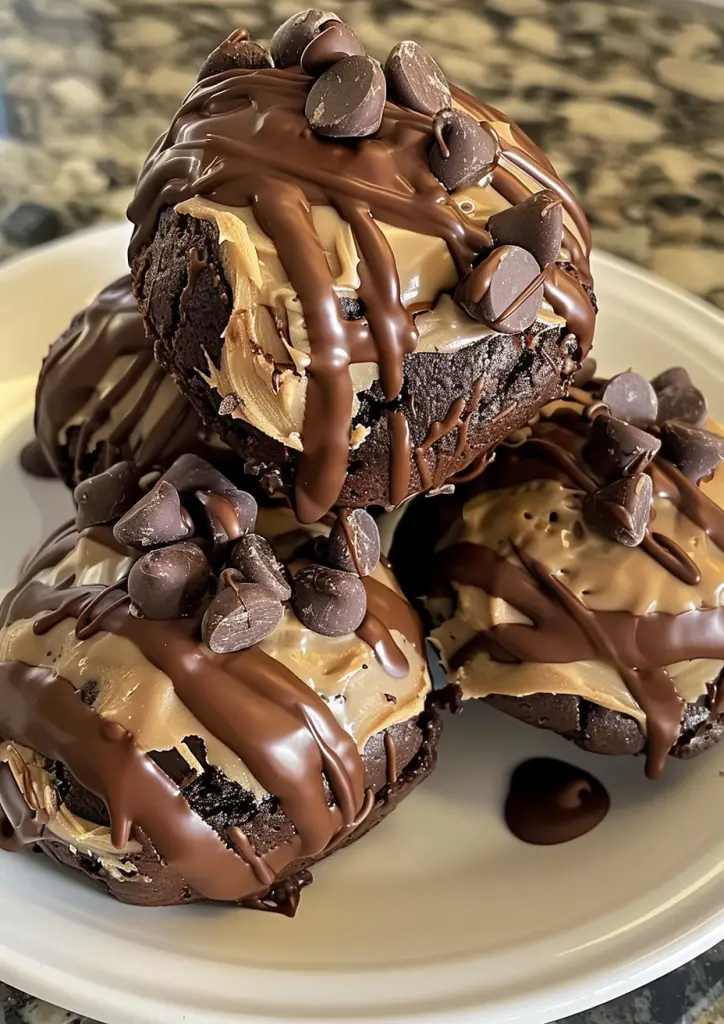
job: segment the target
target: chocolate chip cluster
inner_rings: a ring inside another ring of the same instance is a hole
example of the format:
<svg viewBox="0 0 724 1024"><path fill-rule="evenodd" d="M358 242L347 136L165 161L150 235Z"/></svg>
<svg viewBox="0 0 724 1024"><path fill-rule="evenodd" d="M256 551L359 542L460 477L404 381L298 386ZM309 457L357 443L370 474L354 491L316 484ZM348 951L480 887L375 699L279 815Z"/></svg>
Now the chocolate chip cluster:
<svg viewBox="0 0 724 1024"><path fill-rule="evenodd" d="M326 636L344 636L359 628L367 612L367 594L361 578L372 573L380 558L380 536L374 519L363 509L339 513L329 536L314 543L314 563L306 559L293 577L266 538L255 532L258 510L256 501L203 459L190 454L180 457L158 480L141 479L134 463L122 462L76 487L77 530L113 524L113 538L123 548L141 552L128 574L127 587L133 614L155 621L199 616L202 641L215 653L229 653L246 649L266 638L282 620L286 601L306 628Z"/></svg>
<svg viewBox="0 0 724 1024"><path fill-rule="evenodd" d="M354 30L333 13L311 8L292 16L275 31L268 51L250 39L247 30L236 31L215 50L201 69L199 80L232 69L298 69L316 79L308 94L304 113L317 136L340 140L368 138L380 130L387 99L431 120L431 140L428 156L430 170L448 192L488 181L500 158L500 143L494 128L453 105L451 89L441 68L430 54L414 41L406 40L394 46L383 67L366 53ZM455 298L470 316L502 333L516 334L529 329L538 315L544 295L547 269L559 258L563 236L562 200L548 188L490 218L487 228L491 239L476 267L460 282Z"/></svg>
<svg viewBox="0 0 724 1024"><path fill-rule="evenodd" d="M695 484L712 473L724 455L724 438L701 428L708 414L705 397L692 383L686 370L677 367L665 371L650 382L638 374L627 372L615 376L596 391L597 399L585 410L591 421L589 438L583 450L584 458L603 485L587 494L583 506L584 517L590 528L610 539L630 547L641 545L646 535L653 512L653 482L646 470L658 454Z"/></svg>

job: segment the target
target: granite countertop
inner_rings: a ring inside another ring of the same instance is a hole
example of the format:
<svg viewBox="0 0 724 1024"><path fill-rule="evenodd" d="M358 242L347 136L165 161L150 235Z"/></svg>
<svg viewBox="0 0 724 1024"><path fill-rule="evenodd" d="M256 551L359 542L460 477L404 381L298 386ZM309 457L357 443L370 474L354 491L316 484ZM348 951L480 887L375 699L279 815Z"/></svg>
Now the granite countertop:
<svg viewBox="0 0 724 1024"><path fill-rule="evenodd" d="M580 196L594 227L597 246L646 266L724 308L724 9L675 0L638 6L607 0L351 0L332 5L355 25L372 53L382 57L395 39L414 38L437 54L452 79L507 111L538 141ZM203 58L231 29L243 25L262 38L300 5L291 0L0 0L0 259L73 230L123 217L142 159L189 87ZM690 965L637 993L571 1019L571 1024L717 1024L724 1021L724 948L722 944ZM71 1024L79 1019L0 985L0 1024Z"/></svg>

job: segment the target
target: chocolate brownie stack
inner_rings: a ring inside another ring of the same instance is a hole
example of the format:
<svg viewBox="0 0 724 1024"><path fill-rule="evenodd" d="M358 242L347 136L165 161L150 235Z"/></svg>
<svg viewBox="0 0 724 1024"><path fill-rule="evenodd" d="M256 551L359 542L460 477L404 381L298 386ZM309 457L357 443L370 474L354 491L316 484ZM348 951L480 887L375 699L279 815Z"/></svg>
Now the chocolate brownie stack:
<svg viewBox="0 0 724 1024"><path fill-rule="evenodd" d="M36 403L37 444L25 463L51 469L74 489L77 518L46 541L27 563L0 616L0 847L11 850L34 848L84 873L119 899L153 906L217 899L293 914L311 864L366 833L432 770L440 725L431 703L423 626L381 553L377 517L417 495L448 495L461 481L479 477L501 442L566 393L591 345L596 310L589 267L590 232L581 208L540 149L505 115L450 85L434 58L412 41L396 44L382 67L336 14L310 9L285 21L266 48L240 29L215 50L142 169L129 215L134 225L129 276L104 290L53 345L41 372Z"/></svg>

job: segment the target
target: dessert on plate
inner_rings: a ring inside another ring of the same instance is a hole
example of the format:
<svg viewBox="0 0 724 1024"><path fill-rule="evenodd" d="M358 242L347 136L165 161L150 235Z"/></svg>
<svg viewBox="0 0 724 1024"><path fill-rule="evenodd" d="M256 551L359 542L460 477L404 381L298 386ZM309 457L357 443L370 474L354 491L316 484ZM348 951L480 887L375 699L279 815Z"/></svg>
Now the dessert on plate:
<svg viewBox="0 0 724 1024"><path fill-rule="evenodd" d="M147 337L133 296L130 276L126 275L103 289L84 310L78 313L64 333L52 344L42 367L36 393L34 455L39 447L47 467L70 486L121 461L133 459L143 471L168 468L177 456L191 451L225 467L230 453L214 433L208 430L175 385L172 378L154 360L152 343ZM32 471L44 468L36 456L31 464L26 456L23 464Z"/></svg>
<svg viewBox="0 0 724 1024"><path fill-rule="evenodd" d="M321 524L301 526L288 508L258 508L254 499L197 456L184 454L155 482L127 461L82 482L76 490L77 519L51 536L25 564L20 582L2 604L0 635L0 849L20 850L30 845L90 878L124 902L156 906L216 900L293 913L311 864L361 836L383 818L434 766L439 720L424 707L430 686L421 624L380 555L378 527L362 509Z"/></svg>
<svg viewBox="0 0 724 1024"><path fill-rule="evenodd" d="M301 521L315 522L333 506L397 506L411 494L437 491L462 472L482 467L495 445L563 391L590 347L596 311L588 262L591 235L582 209L540 149L504 114L450 85L434 59L413 41L400 42L382 66L368 56L354 32L334 14L313 9L293 16L276 31L268 51L239 30L207 59L194 86L146 160L128 214L135 227L130 252L136 296L157 356L206 423L235 451L246 472L259 476L267 489L291 492Z"/></svg>
<svg viewBox="0 0 724 1024"><path fill-rule="evenodd" d="M721 427L707 420L706 400L682 368L673 368L649 382L631 371L571 389L567 398L550 404L524 429L517 432L498 450L495 461L477 481L449 498L414 504L397 534L393 558L409 593L424 597L436 627L432 634L464 699L478 697L528 723L560 733L587 750L607 754L646 754L648 775L659 776L668 753L688 759L718 741L724 731L724 711L720 683L724 659L724 616L721 605L724 571L724 443Z"/></svg>

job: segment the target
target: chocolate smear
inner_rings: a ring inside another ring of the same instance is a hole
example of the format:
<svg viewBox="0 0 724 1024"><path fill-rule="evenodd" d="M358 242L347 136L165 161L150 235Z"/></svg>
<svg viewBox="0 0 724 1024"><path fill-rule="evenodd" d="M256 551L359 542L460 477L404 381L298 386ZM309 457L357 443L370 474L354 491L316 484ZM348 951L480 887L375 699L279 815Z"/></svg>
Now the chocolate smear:
<svg viewBox="0 0 724 1024"><path fill-rule="evenodd" d="M197 76L197 82L221 73L236 69L255 69L273 67L273 62L269 53L264 47L250 39L247 29L237 29L215 49L204 62Z"/></svg>
<svg viewBox="0 0 724 1024"><path fill-rule="evenodd" d="M556 759L534 758L519 765L513 772L504 810L506 824L515 837L532 845L553 845L579 838L592 830L604 819L610 808L610 798L604 786L588 772Z"/></svg>
<svg viewBox="0 0 724 1024"><path fill-rule="evenodd" d="M310 42L305 49L301 57L301 66L303 71L310 76L320 75L347 56L364 55L364 48L353 29L344 23L340 22L331 22L317 35Z"/></svg>
<svg viewBox="0 0 724 1024"><path fill-rule="evenodd" d="M202 623L202 637L205 644L215 653L223 654L244 650L258 643L271 633L283 618L283 605L269 589L258 584L234 581L220 590L205 612Z"/></svg>
<svg viewBox="0 0 724 1024"><path fill-rule="evenodd" d="M135 548L149 548L172 543L187 538L194 530L187 512L182 509L179 493L172 485L161 479L152 490L138 501L114 526L113 533L118 542Z"/></svg>
<svg viewBox="0 0 724 1024"><path fill-rule="evenodd" d="M544 285L539 265L532 255L524 249L514 246L503 246L497 249L472 271L458 286L456 297L460 305L473 317L501 333L514 334L526 330L536 319L542 302Z"/></svg>
<svg viewBox="0 0 724 1024"><path fill-rule="evenodd" d="M563 208L561 198L555 193L544 189L524 201L494 215L490 218L487 226L496 245L516 245L528 250L535 258L541 267L545 267L557 260L560 255L563 235Z"/></svg>
<svg viewBox="0 0 724 1024"><path fill-rule="evenodd" d="M381 126L386 96L386 83L380 65L369 56L351 56L340 61L323 74L310 90L305 107L305 113L312 128L320 135L331 138L362 138L373 134Z"/></svg>
<svg viewBox="0 0 724 1024"><path fill-rule="evenodd" d="M108 523L119 518L133 506L139 497L139 472L134 462L124 461L116 464L104 472L91 477L82 482L75 488L73 497L77 507L76 516L76 526L79 531L95 525Z"/></svg>
<svg viewBox="0 0 724 1024"><path fill-rule="evenodd" d="M443 108L450 108L452 102L450 90L445 74L431 55L415 41L405 40L396 45L390 53L384 67L391 98L403 106L423 114L434 115Z"/></svg>
<svg viewBox="0 0 724 1024"><path fill-rule="evenodd" d="M296 574L293 581L293 607L298 618L307 628L326 636L342 636L353 632L361 625L367 610L367 600L365 588L361 580L353 574L315 564L301 569Z"/></svg>
<svg viewBox="0 0 724 1024"><path fill-rule="evenodd" d="M231 564L240 574L243 581L261 584L268 589L281 601L289 600L292 593L289 574L285 566L277 557L271 545L264 537L252 533L241 538L232 551L230 559Z"/></svg>
<svg viewBox="0 0 724 1024"><path fill-rule="evenodd" d="M433 122L434 141L429 152L430 170L449 192L480 181L492 171L498 156L499 150L497 138L488 126L480 123L463 110L444 109L437 113Z"/></svg>
<svg viewBox="0 0 724 1024"><path fill-rule="evenodd" d="M671 384L658 392L658 413L657 422L661 424L669 420L674 420L698 427L704 424L708 416L708 408L706 398L700 390L692 385Z"/></svg>
<svg viewBox="0 0 724 1024"><path fill-rule="evenodd" d="M330 534L328 548L328 561L331 566L344 571L356 573L360 576L368 576L373 572L379 561L381 548L379 530L373 517L364 509L355 509L351 511L341 509Z"/></svg>
<svg viewBox="0 0 724 1024"><path fill-rule="evenodd" d="M715 470L719 462L724 456L724 438L717 434L686 424L673 421L662 424L661 429L662 451L663 456L676 466L687 478L695 483L708 476Z"/></svg>
<svg viewBox="0 0 724 1024"><path fill-rule="evenodd" d="M598 477L608 482L620 477L640 472L648 466L661 448L661 441L651 434L615 417L600 415L593 419L590 430L590 437L583 451L584 457Z"/></svg>
<svg viewBox="0 0 724 1024"><path fill-rule="evenodd" d="M151 620L172 620L188 616L197 608L207 591L210 577L210 569L206 558L198 545L190 542L181 542L176 544L147 552L131 568L128 580L128 592L133 604L133 610Z"/></svg>
<svg viewBox="0 0 724 1024"><path fill-rule="evenodd" d="M583 504L583 512L586 523L596 532L609 539L628 547L636 547L644 540L653 507L653 485L650 475L642 473L636 476L621 479L587 495Z"/></svg>
<svg viewBox="0 0 724 1024"><path fill-rule="evenodd" d="M657 422L658 402L655 390L646 379L637 373L626 372L617 375L608 381L601 394L601 400L609 407L611 415L645 430Z"/></svg>
<svg viewBox="0 0 724 1024"><path fill-rule="evenodd" d="M275 32L270 40L270 51L275 65L280 68L291 67L300 63L303 52L312 40L331 23L341 21L334 12L327 12L317 9L308 9L290 16Z"/></svg>

